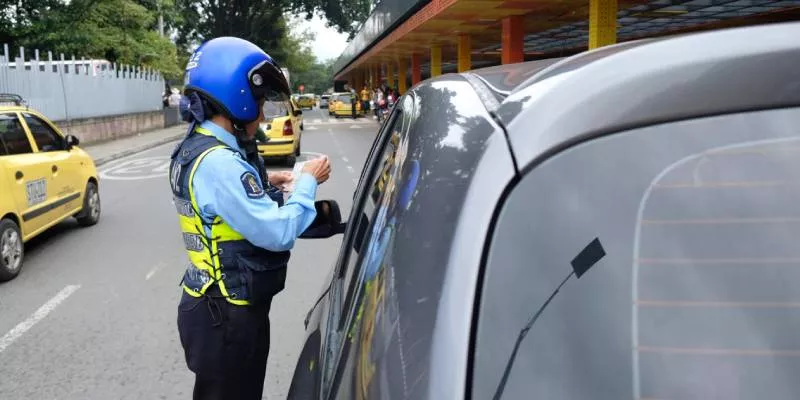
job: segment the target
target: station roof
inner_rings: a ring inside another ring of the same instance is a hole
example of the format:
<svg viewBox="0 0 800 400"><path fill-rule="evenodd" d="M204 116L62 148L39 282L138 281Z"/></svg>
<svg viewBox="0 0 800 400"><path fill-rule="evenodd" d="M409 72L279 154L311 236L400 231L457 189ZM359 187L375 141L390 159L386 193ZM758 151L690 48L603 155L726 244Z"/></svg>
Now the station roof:
<svg viewBox="0 0 800 400"><path fill-rule="evenodd" d="M398 0L383 0L375 9L362 28L333 66L338 79L354 69L420 53L427 60L428 49L436 43L442 46L443 71L455 70L458 34L469 34L472 42L472 67L476 67L500 64L502 19L509 16L522 15L525 33L524 44L525 59L530 60L570 55L587 49L589 22L589 0L440 0L409 2ZM617 27L617 42L702 30L794 20L800 20L800 0L618 0ZM427 75L428 67L423 63L422 73Z"/></svg>

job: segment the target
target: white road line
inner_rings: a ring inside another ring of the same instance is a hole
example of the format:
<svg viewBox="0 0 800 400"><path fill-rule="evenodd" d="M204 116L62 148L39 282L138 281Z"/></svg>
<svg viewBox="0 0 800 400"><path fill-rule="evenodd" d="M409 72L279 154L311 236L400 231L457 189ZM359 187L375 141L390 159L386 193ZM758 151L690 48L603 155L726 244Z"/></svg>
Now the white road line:
<svg viewBox="0 0 800 400"><path fill-rule="evenodd" d="M358 184L358 179L354 178L353 179L354 184Z"/></svg>
<svg viewBox="0 0 800 400"><path fill-rule="evenodd" d="M164 264L159 263L156 265L146 274L145 279L145 280L149 280L163 265Z"/></svg>
<svg viewBox="0 0 800 400"><path fill-rule="evenodd" d="M343 156L344 157L341 157L343 161L347 163L348 161L349 163L349 159L348 158Z"/></svg>
<svg viewBox="0 0 800 400"><path fill-rule="evenodd" d="M355 171L353 167L349 165L348 164L347 168L350 173L355 173Z"/></svg>
<svg viewBox="0 0 800 400"><path fill-rule="evenodd" d="M43 319L61 303L82 286L78 285L68 285L25 320L17 325L0 339L0 352L4 351L7 347L20 337L37 323Z"/></svg>

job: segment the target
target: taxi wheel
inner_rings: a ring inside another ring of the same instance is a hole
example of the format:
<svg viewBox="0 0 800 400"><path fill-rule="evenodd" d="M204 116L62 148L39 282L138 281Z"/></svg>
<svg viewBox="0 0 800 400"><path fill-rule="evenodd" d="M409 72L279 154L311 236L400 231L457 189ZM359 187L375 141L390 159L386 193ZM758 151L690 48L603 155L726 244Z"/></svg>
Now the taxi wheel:
<svg viewBox="0 0 800 400"><path fill-rule="evenodd" d="M84 198L84 204L83 208L76 218L78 222L81 226L90 226L94 225L98 222L101 210L100 197L95 182L88 182L87 185Z"/></svg>
<svg viewBox="0 0 800 400"><path fill-rule="evenodd" d="M286 157L286 165L293 168L296 161L296 157L293 155L291 155Z"/></svg>
<svg viewBox="0 0 800 400"><path fill-rule="evenodd" d="M24 252L24 247L19 227L15 222L9 219L2 219L0 222L0 281L7 281L12 279L18 275L21 269Z"/></svg>
<svg viewBox="0 0 800 400"><path fill-rule="evenodd" d="M295 150L294 154L297 158L298 157L301 155L301 146L299 142Z"/></svg>

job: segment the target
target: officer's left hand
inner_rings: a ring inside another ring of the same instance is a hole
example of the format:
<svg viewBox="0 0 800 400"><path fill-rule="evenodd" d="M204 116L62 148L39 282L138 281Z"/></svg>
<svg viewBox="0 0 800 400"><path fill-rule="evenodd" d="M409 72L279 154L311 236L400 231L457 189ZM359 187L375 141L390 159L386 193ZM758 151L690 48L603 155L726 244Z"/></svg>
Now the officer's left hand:
<svg viewBox="0 0 800 400"><path fill-rule="evenodd" d="M268 172L268 179L271 185L278 187L282 187L286 184L290 183L293 179L293 174L289 171L282 171L278 172Z"/></svg>

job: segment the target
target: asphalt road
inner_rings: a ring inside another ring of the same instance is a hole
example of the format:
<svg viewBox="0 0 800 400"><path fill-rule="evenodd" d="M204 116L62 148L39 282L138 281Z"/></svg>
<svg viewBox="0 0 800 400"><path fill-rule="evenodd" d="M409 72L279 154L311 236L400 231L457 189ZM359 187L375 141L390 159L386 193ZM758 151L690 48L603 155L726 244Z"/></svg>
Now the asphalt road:
<svg viewBox="0 0 800 400"><path fill-rule="evenodd" d="M70 219L27 244L24 268L16 280L0 284L0 399L191 399L193 376L186 368L176 328L176 307L181 292L178 284L187 262L167 181L168 156L175 143L162 146L104 165L101 169L102 216L98 225L83 229ZM302 320L318 294L337 254L341 238L299 241L292 255L286 288L273 303L271 314L272 336L264 398L275 399L285 398L304 335ZM353 189L378 126L373 120L329 119L325 110L305 111L305 128L302 139L303 158L314 157L316 152L330 155L333 166L332 178L319 189L318 197L338 200L346 217L351 206Z"/></svg>

